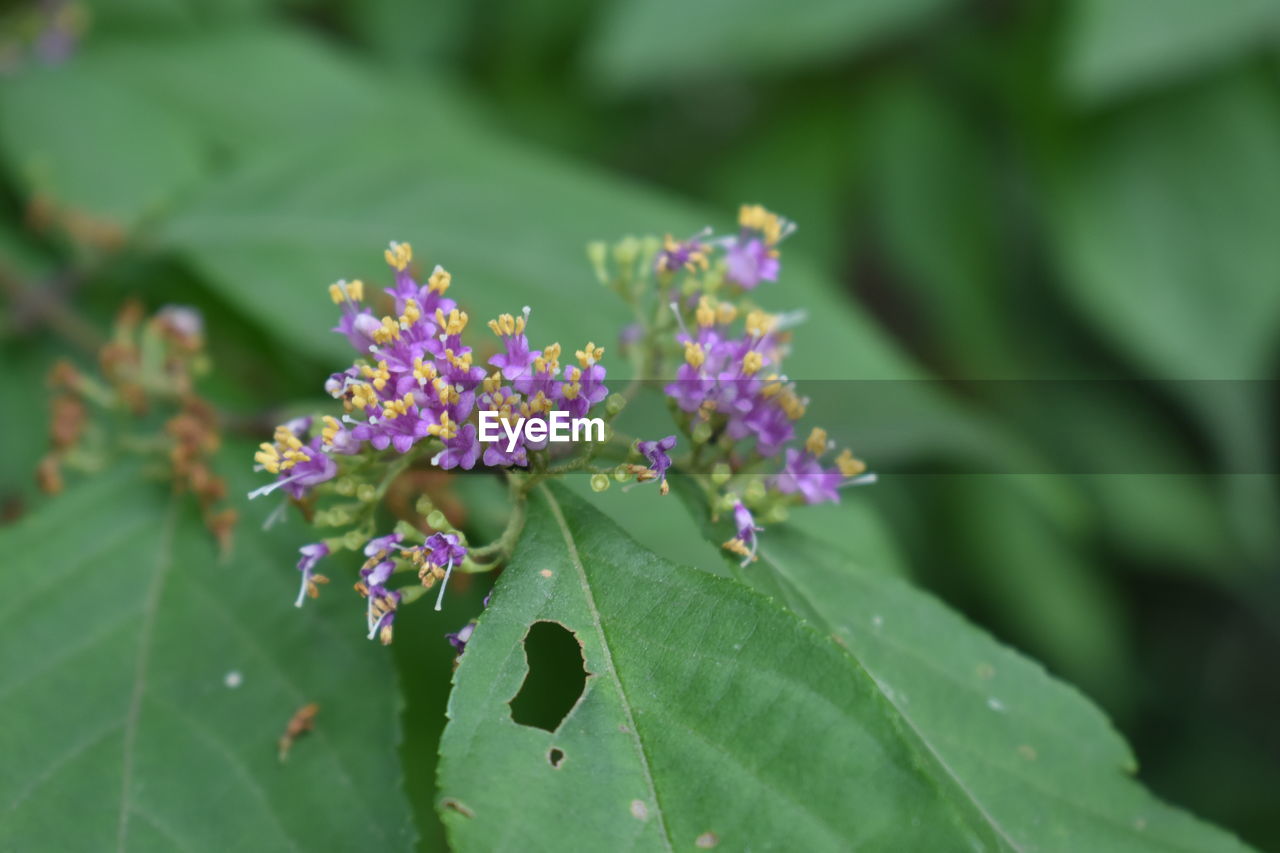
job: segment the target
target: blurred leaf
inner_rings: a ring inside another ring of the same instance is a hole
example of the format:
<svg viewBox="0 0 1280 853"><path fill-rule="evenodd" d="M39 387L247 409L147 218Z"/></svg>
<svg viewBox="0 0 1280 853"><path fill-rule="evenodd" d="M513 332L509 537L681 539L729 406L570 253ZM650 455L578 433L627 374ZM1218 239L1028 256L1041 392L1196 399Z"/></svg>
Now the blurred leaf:
<svg viewBox="0 0 1280 853"><path fill-rule="evenodd" d="M592 81L616 89L635 89L666 85L684 85L690 77L777 71L849 56L911 29L952 4L951 0L822 0L806 3L801 10L768 0L707 0L693 4L672 0L617 0L602 11L596 34L588 40L587 73Z"/></svg>
<svg viewBox="0 0 1280 853"><path fill-rule="evenodd" d="M863 119L867 141L872 211L895 272L901 274L930 326L929 345L941 347L950 372L968 379L1016 376L1026 366L1010 354L1019 326L1008 288L1004 287L1001 177L992 161L990 145L955 106L919 81L908 78L891 81L876 94Z"/></svg>
<svg viewBox="0 0 1280 853"><path fill-rule="evenodd" d="M1059 175L1054 208L1057 246L1065 271L1063 282L1069 296L1103 333L1148 371L1163 379L1261 379L1270 374L1280 322L1280 291L1274 277L1280 262L1280 124L1273 91L1253 79L1233 79L1219 85L1207 86L1121 114L1104 123L1072 166Z"/></svg>
<svg viewBox="0 0 1280 853"><path fill-rule="evenodd" d="M1125 617L1113 580L1093 565L1089 539L1076 531L1056 526L1023 498L1023 479L1047 479L1044 475L962 478L951 484L948 518L954 527L946 531L947 548L956 555L952 568L963 567L968 584L980 598L985 623L992 625L1074 684L1078 684L1118 714L1127 711L1133 701L1133 675Z"/></svg>
<svg viewBox="0 0 1280 853"><path fill-rule="evenodd" d="M1211 3L1192 0L1075 0L1065 58L1065 78L1073 91L1089 100L1107 98L1208 70L1246 51L1267 46L1280 34L1280 4L1272 0L1221 0Z"/></svg>
<svg viewBox="0 0 1280 853"><path fill-rule="evenodd" d="M208 534L180 501L164 502L167 490L141 481L134 471L116 470L70 491L0 535L8 559L0 569L10 594L0 606L0 753L6 757L0 772L0 848L254 850L411 848L413 832L398 784L396 702L387 652L364 641L358 609L340 595L327 595L298 612L291 605L296 589L295 552L270 545L261 535L242 535L234 562L217 563ZM294 712L312 701L320 705L314 732L299 738L282 765L276 743Z"/></svg>
<svg viewBox="0 0 1280 853"><path fill-rule="evenodd" d="M132 231L146 216L156 213L205 172L205 153L199 136L161 107L106 79L65 70L37 68L7 81L0 89L0 149L26 195L46 207L53 206L57 217L78 216L89 218L98 227L111 233Z"/></svg>
<svg viewBox="0 0 1280 853"><path fill-rule="evenodd" d="M642 548L580 500L555 486L533 496L527 526L515 559L502 575L457 670L441 752L440 807L456 849L557 848L571 831L572 845L586 849L691 849L708 832L729 848L783 846L808 849L884 844L937 849L976 841L935 787L885 705L835 649L763 599L729 581L666 562ZM531 675L522 642L534 624L557 624L574 633L588 674L584 693L553 732L515 723L507 703Z"/></svg>
<svg viewBox="0 0 1280 853"><path fill-rule="evenodd" d="M888 703L887 707L936 774L937 784L971 807L992 835L990 847L1002 849L1076 850L1245 849L1234 837L1159 802L1131 779L1137 765L1129 749L1104 716L1075 689L1051 678L1040 666L997 642L925 593L884 572L866 569L860 561L838 554L784 524L774 524L760 534L759 560L738 571L739 579L777 597L822 632L829 633ZM732 535L728 522L708 526L709 537L720 542ZM678 491L699 512L700 496L681 484Z"/></svg>

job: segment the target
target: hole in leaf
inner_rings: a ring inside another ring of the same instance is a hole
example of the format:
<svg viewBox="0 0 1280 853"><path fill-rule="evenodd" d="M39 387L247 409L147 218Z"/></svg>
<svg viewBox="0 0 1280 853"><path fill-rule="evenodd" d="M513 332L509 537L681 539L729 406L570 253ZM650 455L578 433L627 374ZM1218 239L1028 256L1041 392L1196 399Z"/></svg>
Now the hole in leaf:
<svg viewBox="0 0 1280 853"><path fill-rule="evenodd" d="M554 768L558 768L565 755L561 749L557 748L552 748L548 754L548 759L550 763Z"/></svg>
<svg viewBox="0 0 1280 853"><path fill-rule="evenodd" d="M532 625L525 638L524 645L529 671L519 692L509 703L514 721L519 724L540 728L553 733L584 692L586 674L581 647L574 634L558 623L539 621Z"/></svg>

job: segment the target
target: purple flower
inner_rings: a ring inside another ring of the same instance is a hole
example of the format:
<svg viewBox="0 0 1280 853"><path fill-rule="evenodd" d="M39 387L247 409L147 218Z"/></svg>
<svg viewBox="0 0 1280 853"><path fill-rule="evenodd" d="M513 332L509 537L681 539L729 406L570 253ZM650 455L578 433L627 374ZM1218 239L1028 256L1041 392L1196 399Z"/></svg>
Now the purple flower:
<svg viewBox="0 0 1280 853"><path fill-rule="evenodd" d="M457 535L437 532L428 537L423 544L407 551L410 558L419 568L419 577L424 586L430 588L438 579L441 584L435 608L438 612L441 608L444 592L454 567L462 562L467 554L467 549L461 545Z"/></svg>
<svg viewBox="0 0 1280 853"><path fill-rule="evenodd" d="M364 555L368 558L366 568L373 564L382 560L392 551L396 549L403 537L400 533L394 532L383 536L370 539L366 544L363 550Z"/></svg>
<svg viewBox="0 0 1280 853"><path fill-rule="evenodd" d="M825 470L816 456L806 450L802 451L794 448L787 448L785 456L785 461L782 470L773 478L772 485L783 494L800 494L806 503L813 504L826 501L839 503L838 487L843 479L838 470Z"/></svg>
<svg viewBox="0 0 1280 853"><path fill-rule="evenodd" d="M709 228L685 241L679 243L669 234L665 236L662 249L658 253L655 263L656 270L660 273L672 273L682 269L690 271L705 270L708 266L708 246L701 242L701 238L706 237L710 232Z"/></svg>
<svg viewBox="0 0 1280 853"><path fill-rule="evenodd" d="M301 573L301 585L298 596L295 602L295 607L302 607L305 597L318 598L318 584L323 584L329 582L325 576L314 573L314 568L319 561L330 554L328 546L322 542L304 546L299 550L302 556L297 565L298 569Z"/></svg>
<svg viewBox="0 0 1280 853"><path fill-rule="evenodd" d="M444 634L446 639L459 655L463 653L468 642L476 626L476 622L469 622L456 632Z"/></svg>
<svg viewBox="0 0 1280 853"><path fill-rule="evenodd" d="M277 475L277 480L250 493L248 498L253 499L283 488L295 499L302 499L309 489L334 477L337 472L337 465L322 449L322 439L318 436L305 445L285 427L277 429L277 440L275 444L263 443L255 457L260 466Z"/></svg>
<svg viewBox="0 0 1280 853"><path fill-rule="evenodd" d="M431 460L433 464L444 470L459 468L472 470L480 456L481 449L476 425L468 423L461 427L454 436L443 441L444 449Z"/></svg>
<svg viewBox="0 0 1280 853"><path fill-rule="evenodd" d="M724 548L743 557L740 565L745 566L756 559L758 543L756 534L764 529L756 525L752 513L740 501L736 501L733 510L736 532L735 536L723 544Z"/></svg>
<svg viewBox="0 0 1280 853"><path fill-rule="evenodd" d="M667 495L669 488L666 479L666 473L672 463L667 453L676 446L676 436L672 435L661 439L652 441L637 441L636 446L637 450L645 457L649 464L648 469L643 469L639 476L641 481L656 479L660 482L660 494Z"/></svg>
<svg viewBox="0 0 1280 853"><path fill-rule="evenodd" d="M725 258L728 279L747 290L755 289L763 280L776 281L780 268L776 250L769 248L763 240L757 238L745 239L740 237L731 239L727 246Z"/></svg>
<svg viewBox="0 0 1280 853"><path fill-rule="evenodd" d="M394 590L389 590L381 586L369 587L368 597L367 620L369 628L368 638L372 639L377 635L383 645L390 645L393 635L393 625L398 607L401 600L401 592Z"/></svg>
<svg viewBox="0 0 1280 853"><path fill-rule="evenodd" d="M826 469L821 466L820 458L828 448L827 436L824 430L815 428L807 439L804 450L788 448L782 470L771 479L771 485L781 494L799 494L806 503L812 504L827 501L835 503L839 502L838 488L868 484L876 482L876 474L866 473L866 465L855 457L846 449L839 454L834 468Z"/></svg>
<svg viewBox="0 0 1280 853"><path fill-rule="evenodd" d="M506 351L490 358L488 363L498 368L505 379L512 380L522 377L527 373L535 360L541 355L541 351L530 351L527 337L524 333L531 309L526 305L520 318L505 313L495 320L489 322L489 328L502 339Z"/></svg>

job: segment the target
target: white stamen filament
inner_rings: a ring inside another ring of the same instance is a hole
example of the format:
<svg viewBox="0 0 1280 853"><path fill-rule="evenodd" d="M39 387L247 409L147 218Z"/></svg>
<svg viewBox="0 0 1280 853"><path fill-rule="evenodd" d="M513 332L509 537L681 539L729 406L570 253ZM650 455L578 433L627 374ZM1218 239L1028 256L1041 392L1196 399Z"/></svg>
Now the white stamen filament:
<svg viewBox="0 0 1280 853"><path fill-rule="evenodd" d="M271 493L277 489L304 476L303 472L287 478L270 483L253 491L248 494L248 499L252 500L258 497L264 496Z"/></svg>
<svg viewBox="0 0 1280 853"><path fill-rule="evenodd" d="M310 579L310 571L303 571L301 585L299 593L294 605L297 608L301 608L304 603Z"/></svg>
<svg viewBox="0 0 1280 853"><path fill-rule="evenodd" d="M442 609L442 602L446 586L449 580L454 563L451 556L447 565L445 577L442 580L434 610L439 611Z"/></svg>
<svg viewBox="0 0 1280 853"><path fill-rule="evenodd" d="M262 528L264 530L268 530L283 519L287 507L287 503L282 501L267 517L264 521Z"/></svg>

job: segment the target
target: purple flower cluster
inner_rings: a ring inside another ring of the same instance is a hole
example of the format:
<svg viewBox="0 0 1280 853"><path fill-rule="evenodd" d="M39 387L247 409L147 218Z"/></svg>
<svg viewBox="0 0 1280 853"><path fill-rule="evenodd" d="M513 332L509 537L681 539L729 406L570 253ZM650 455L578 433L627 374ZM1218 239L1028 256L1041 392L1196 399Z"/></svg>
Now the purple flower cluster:
<svg viewBox="0 0 1280 853"><path fill-rule="evenodd" d="M530 311L526 306L521 316L503 315L487 324L502 343L502 350L488 360L492 373L474 362L473 350L461 340L469 319L446 294L451 282L450 274L437 265L425 284L419 284L410 272L411 246L393 242L384 255L395 272L395 286L386 290L394 303L394 314L379 317L364 304L364 283L340 281L330 286L330 296L344 311L337 327L361 356L353 366L328 378L325 388L346 407L342 420L326 415L319 435L309 439L310 418L277 429L274 442L262 444L256 458L259 469L276 475L276 480L251 494L253 498L283 488L295 498L303 498L310 488L334 477L339 469L332 456L357 454L368 448L406 453L418 443L435 439L437 448L431 462L442 469L471 469L480 462L489 467L527 466L529 452L545 448L547 441L531 442L522 429L512 447L501 441L482 448L475 421L481 411L494 411L500 420L547 420L547 413L559 410L581 418L608 396L602 348L590 343L575 353L578 364L561 368L559 343L533 350L525 333Z"/></svg>
<svg viewBox="0 0 1280 853"><path fill-rule="evenodd" d="M794 231L795 224L769 211L759 205L743 205L740 210L739 219L740 230L738 234L721 240L725 248L726 278L746 290L753 290L763 281L776 281L780 270L778 244Z"/></svg>
<svg viewBox="0 0 1280 853"><path fill-rule="evenodd" d="M738 327L739 304L715 298L723 283L735 286L728 294L740 295L778 277L780 270L778 244L795 230L793 223L756 205L744 205L740 210L737 235L708 239L703 233L680 243L668 237L658 253L655 269L660 275L683 269L693 274L684 291L703 294L671 305L680 327L676 340L683 348L683 360L665 391L679 409L693 416L689 425L695 441L747 442L758 458L783 457L780 469L766 479L770 495L753 503L771 506L792 501L808 503L838 502L840 488L874 482L875 476L846 449L837 455L831 468L821 461L831 447L824 430L814 429L802 447L789 446L796 438L795 422L804 416L808 401L796 394L795 387L780 371L794 317L774 316L759 310L747 311L742 326ZM723 547L743 557L743 565L756 559L759 531L752 512L731 489L727 499L732 506L735 534ZM637 446L660 477L670 463L656 442L640 442ZM710 274L701 283L696 276L709 270ZM715 250L723 249L723 258L715 259Z"/></svg>
<svg viewBox="0 0 1280 853"><path fill-rule="evenodd" d="M714 414L724 418L724 434L735 440L754 438L757 451L766 457L775 455L783 445L795 436L793 422L805 414L806 401L797 396L793 385L775 371L784 354L778 319L759 310L748 313L742 333L730 330L739 313L735 305L703 295L694 314L697 330L692 332L681 322L682 329L676 339L684 346L684 363L678 368L675 379L664 390L682 410L710 419Z"/></svg>

